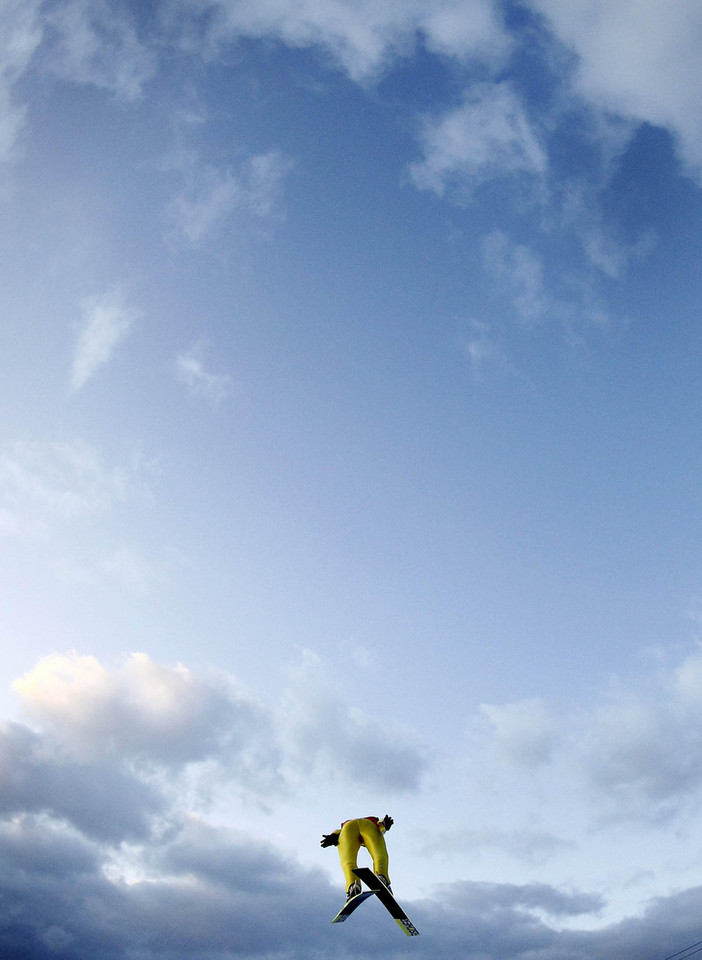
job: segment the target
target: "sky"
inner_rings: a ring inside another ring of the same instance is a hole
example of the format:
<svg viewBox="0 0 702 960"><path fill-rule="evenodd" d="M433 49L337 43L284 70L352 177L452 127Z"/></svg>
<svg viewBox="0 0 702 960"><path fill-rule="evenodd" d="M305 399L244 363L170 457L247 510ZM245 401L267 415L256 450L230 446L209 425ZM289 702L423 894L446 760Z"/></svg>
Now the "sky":
<svg viewBox="0 0 702 960"><path fill-rule="evenodd" d="M702 239L702 7L693 0L0 0L0 953L9 960L314 960L417 957L435 960L661 960L702 944L702 410L699 246ZM330 925L345 896L337 855L318 841L352 816L393 816L388 842L392 887L422 936L406 940L378 903L369 901L343 926Z"/></svg>

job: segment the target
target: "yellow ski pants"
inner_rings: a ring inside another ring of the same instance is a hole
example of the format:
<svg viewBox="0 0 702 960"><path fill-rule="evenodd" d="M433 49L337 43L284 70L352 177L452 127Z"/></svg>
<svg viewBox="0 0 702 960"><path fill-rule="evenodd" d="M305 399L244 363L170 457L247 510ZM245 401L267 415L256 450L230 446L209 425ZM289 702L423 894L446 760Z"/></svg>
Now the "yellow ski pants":
<svg viewBox="0 0 702 960"><path fill-rule="evenodd" d="M373 821L365 819L355 819L346 822L342 827L339 836L338 849L341 866L346 880L346 889L358 879L351 871L357 866L357 857L359 849L362 845L366 846L372 858L374 872L382 874L389 879L388 872L388 855L383 833Z"/></svg>

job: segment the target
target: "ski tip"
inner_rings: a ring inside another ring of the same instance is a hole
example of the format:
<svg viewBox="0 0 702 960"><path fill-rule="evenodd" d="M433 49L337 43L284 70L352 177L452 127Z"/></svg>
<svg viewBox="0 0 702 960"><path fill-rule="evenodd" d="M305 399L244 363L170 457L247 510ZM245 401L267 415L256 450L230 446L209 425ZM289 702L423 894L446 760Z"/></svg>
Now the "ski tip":
<svg viewBox="0 0 702 960"><path fill-rule="evenodd" d="M411 936L419 936L419 932L414 926L410 920L406 918L396 918L397 923L406 935Z"/></svg>

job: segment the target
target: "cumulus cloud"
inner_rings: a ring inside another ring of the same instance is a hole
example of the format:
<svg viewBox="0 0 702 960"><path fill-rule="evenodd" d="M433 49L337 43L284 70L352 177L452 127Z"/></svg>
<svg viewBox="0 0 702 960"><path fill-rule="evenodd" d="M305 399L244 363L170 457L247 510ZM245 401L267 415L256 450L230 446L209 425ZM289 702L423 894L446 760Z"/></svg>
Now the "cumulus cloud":
<svg viewBox="0 0 702 960"><path fill-rule="evenodd" d="M202 769L202 776L220 784L229 780L240 790L269 800L314 771L316 777L331 777L402 792L417 789L427 765L426 753L408 731L388 730L375 718L355 710L318 679L319 669L304 667L279 710L266 707L239 687L231 676L216 674L201 677L182 665L168 666L156 663L145 654L132 654L116 667L106 667L94 657L75 654L48 656L13 684L25 714L75 762L93 762L109 758L133 771L166 771L171 778L188 768Z"/></svg>
<svg viewBox="0 0 702 960"><path fill-rule="evenodd" d="M48 657L17 683L17 691L39 730L15 722L0 729L0 890L5 920L0 926L1 955L43 960L62 955L93 960L147 956L172 959L227 960L267 956L384 957L398 947L398 930L381 909L368 908L362 922L334 929L329 922L339 906L338 884L331 885L320 871L303 868L281 850L242 831L211 823L184 807L182 794L167 790L179 766L232 749L231 727L238 727L248 743L260 733L270 744L273 722L284 728L293 720L292 740L318 755L333 740L338 758L348 749L370 747L370 723L343 707L328 731L311 732L312 723L327 724L330 714L322 696L304 713L319 666L308 657L291 698L281 713L267 712L224 677L198 676L184 666L166 667L137 654L110 670L91 657ZM641 916L598 930L571 929L581 918L589 924L602 908L602 897L587 891L539 883L507 884L462 881L443 885L425 899L405 904L422 935L412 948L428 960L499 955L510 960L576 960L588 955L640 960L644 944L648 953L663 956L695 939L702 892L696 888L653 902ZM522 721L534 731L547 727L542 704L529 700L489 715L501 738L516 743ZM670 702L697 711L702 658L697 652L668 677ZM457 841L503 848L531 842L533 852L558 841L534 830L529 838L518 838L516 830L481 837L465 832ZM392 767L392 746L377 735L380 748L372 760L390 759L391 774L385 788L401 789L408 771ZM354 778L360 773L360 757L341 770ZM337 725L339 714L351 727L346 736ZM151 776L156 763L171 780ZM231 781L247 775L231 770Z"/></svg>
<svg viewBox="0 0 702 960"><path fill-rule="evenodd" d="M97 757L90 763L69 758L59 743L47 739L18 724L5 724L0 729L0 815L7 817L45 814L57 820L69 823L84 834L104 841L117 842L145 838L150 832L152 818L164 810L164 802L160 793L135 775Z"/></svg>
<svg viewBox="0 0 702 960"><path fill-rule="evenodd" d="M699 684L702 673L702 649L694 649L677 668L640 687L635 684L619 683L589 709L557 714L538 698L505 705L483 705L474 727L485 740L487 751L514 770L527 766L534 771L549 765L571 781L568 789L577 790L580 802L594 820L602 817L654 823L700 807L702 803L702 699Z"/></svg>
<svg viewBox="0 0 702 960"><path fill-rule="evenodd" d="M410 174L417 188L432 190L441 196L449 185L459 185L463 194L489 180L499 177L526 177L535 182L543 176L547 168L547 156L534 125L520 99L507 82L493 84L478 84L469 89L462 104L442 115L425 121L421 136L423 159L410 165Z"/></svg>
<svg viewBox="0 0 702 960"><path fill-rule="evenodd" d="M702 173L702 120L698 105L702 96L702 78L698 64L700 44L702 40L702 10L695 0L676 0L663 4L642 0L625 0L616 4L601 0L531 0L531 7L545 16L558 38L576 54L575 77L576 88L583 97L603 110L634 118L670 129L677 140L682 158L698 178Z"/></svg>
<svg viewBox="0 0 702 960"><path fill-rule="evenodd" d="M271 765L274 761L265 745L274 740L269 717L257 702L234 688L232 681L222 677L200 678L181 664L171 668L156 663L144 654L132 654L119 666L110 670L92 656L52 655L40 661L32 670L13 684L27 714L55 737L76 757L87 759L109 756L173 768L214 758L237 767L238 776L245 777L247 764ZM261 775L262 769L251 769L253 779Z"/></svg>

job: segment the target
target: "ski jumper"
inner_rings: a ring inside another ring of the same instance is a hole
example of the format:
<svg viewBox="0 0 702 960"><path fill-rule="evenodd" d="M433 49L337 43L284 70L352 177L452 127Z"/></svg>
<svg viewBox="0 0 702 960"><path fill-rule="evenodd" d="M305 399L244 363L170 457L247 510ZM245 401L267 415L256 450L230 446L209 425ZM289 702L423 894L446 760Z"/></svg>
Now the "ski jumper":
<svg viewBox="0 0 702 960"><path fill-rule="evenodd" d="M385 824L374 817L368 817L345 821L338 832L338 849L341 867L344 873L347 891L351 884L358 880L352 872L357 865L357 855L361 846L366 846L372 858L374 873L388 877L388 854L383 834L386 830Z"/></svg>

